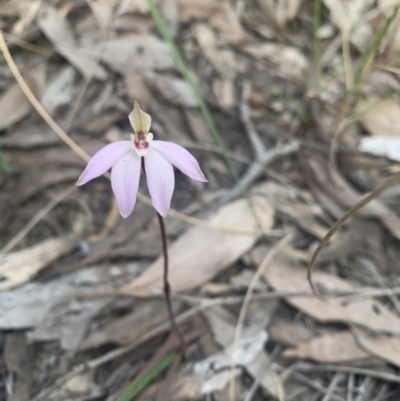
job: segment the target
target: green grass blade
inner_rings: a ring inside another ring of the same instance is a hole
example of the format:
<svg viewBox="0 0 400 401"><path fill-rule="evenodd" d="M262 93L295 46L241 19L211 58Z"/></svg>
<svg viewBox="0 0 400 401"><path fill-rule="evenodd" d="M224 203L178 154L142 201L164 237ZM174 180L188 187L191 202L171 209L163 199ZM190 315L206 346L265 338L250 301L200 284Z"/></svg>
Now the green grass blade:
<svg viewBox="0 0 400 401"><path fill-rule="evenodd" d="M400 9L400 5L396 7L396 8L391 16L387 20L384 26L379 33L375 39L371 46L365 54L361 62L361 66L357 75L354 86L353 91L355 91L359 88L363 81L364 77L370 66L374 58L378 51L381 44L389 29L391 25L398 15Z"/></svg>
<svg viewBox="0 0 400 401"><path fill-rule="evenodd" d="M320 89L321 85L321 46L321 42L318 36L318 31L321 25L322 4L322 0L315 0L314 9L314 16L313 39L314 59L316 72L318 89Z"/></svg>
<svg viewBox="0 0 400 401"><path fill-rule="evenodd" d="M151 14L160 32L170 47L176 62L182 74L192 90L200 109L207 124L230 172L241 194L246 200L253 216L259 228L262 232L262 226L252 203L245 189L241 183L240 178L229 156L226 148L212 116L189 69L168 28L161 14L153 0L147 0Z"/></svg>
<svg viewBox="0 0 400 401"><path fill-rule="evenodd" d="M169 354L162 359L155 365L151 367L146 371L125 390L123 394L118 397L116 401L130 401L152 381L161 373L172 363L176 356L176 352L174 352Z"/></svg>

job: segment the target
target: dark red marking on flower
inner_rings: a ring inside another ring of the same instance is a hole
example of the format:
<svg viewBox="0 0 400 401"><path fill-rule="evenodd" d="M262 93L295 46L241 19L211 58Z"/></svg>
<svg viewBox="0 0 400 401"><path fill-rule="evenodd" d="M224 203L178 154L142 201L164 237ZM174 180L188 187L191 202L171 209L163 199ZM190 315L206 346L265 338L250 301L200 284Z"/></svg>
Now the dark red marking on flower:
<svg viewBox="0 0 400 401"><path fill-rule="evenodd" d="M136 134L135 133L134 143L135 147L139 150L146 149L149 147L149 144L146 138L146 134L141 131Z"/></svg>

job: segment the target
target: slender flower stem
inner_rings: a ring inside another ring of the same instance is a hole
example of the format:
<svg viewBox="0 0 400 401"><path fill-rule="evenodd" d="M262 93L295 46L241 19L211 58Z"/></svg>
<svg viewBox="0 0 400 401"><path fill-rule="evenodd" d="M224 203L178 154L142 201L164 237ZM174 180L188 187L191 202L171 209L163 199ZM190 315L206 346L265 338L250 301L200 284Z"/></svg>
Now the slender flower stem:
<svg viewBox="0 0 400 401"><path fill-rule="evenodd" d="M167 238L164 220L162 216L157 212L157 215L159 223L162 240L162 244L164 261L164 293L166 301L168 313L172 329L176 334L178 338L180 345L180 350L183 357L185 347L185 341L184 337L182 333L179 329L176 321L172 306L171 295L171 289L170 284L168 278L168 271L169 263L167 242ZM142 157L141 164L142 170L145 176L146 174L144 160Z"/></svg>
<svg viewBox="0 0 400 401"><path fill-rule="evenodd" d="M158 213L157 214L160 228L162 239L163 250L164 262L164 292L167 305L168 312L172 328L175 332L179 340L182 355L185 348L185 342L184 337L182 333L179 329L177 325L174 313L172 308L171 295L171 289L170 284L168 280L168 267L169 265L168 260L168 256L167 239L164 221L163 217Z"/></svg>

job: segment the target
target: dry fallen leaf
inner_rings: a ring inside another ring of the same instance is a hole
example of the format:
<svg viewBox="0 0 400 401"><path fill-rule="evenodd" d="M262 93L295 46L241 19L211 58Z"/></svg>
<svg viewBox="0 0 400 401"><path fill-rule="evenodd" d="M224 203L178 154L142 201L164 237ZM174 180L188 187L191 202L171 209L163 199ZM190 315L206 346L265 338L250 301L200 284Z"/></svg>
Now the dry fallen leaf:
<svg viewBox="0 0 400 401"><path fill-rule="evenodd" d="M400 138L395 138L384 136L375 136L371 137L363 137L360 142L359 151L373 154L378 156L382 156L395 161L400 162Z"/></svg>
<svg viewBox="0 0 400 401"><path fill-rule="evenodd" d="M236 327L236 317L230 312L222 307L217 307L205 311L205 315L209 323L216 342L227 350L232 350L232 344ZM276 308L277 304L276 300L271 301L264 301L252 302L248 311L243 330L241 340L246 340L251 338L261 340L260 334L264 333L264 329L268 324ZM276 396L276 390L277 374L270 365L265 371L265 364L269 358L267 351L263 350L245 363L242 362L246 359L237 354L238 365L245 365L246 370L254 379L259 377L260 371L263 368L263 376L260 382L261 387L269 394Z"/></svg>
<svg viewBox="0 0 400 401"><path fill-rule="evenodd" d="M76 95L77 87L73 84L77 73L73 67L67 65L67 66L59 70L57 74L47 86L43 94L41 101L42 105L44 106L48 113L52 115L59 107L70 104Z"/></svg>
<svg viewBox="0 0 400 401"><path fill-rule="evenodd" d="M192 29L193 35L200 47L204 55L210 62L218 72L221 78L232 80L236 77L239 72L244 72L245 67L242 61L232 49L227 46L223 47L215 32L207 23L196 23Z"/></svg>
<svg viewBox="0 0 400 401"><path fill-rule="evenodd" d="M6 148L31 149L37 147L42 147L61 143L61 141L55 132L44 123L39 123L29 117L27 119L18 124L10 133L2 137L2 146Z"/></svg>
<svg viewBox="0 0 400 401"><path fill-rule="evenodd" d="M85 257L73 264L73 268L80 268L97 263L109 257L116 258L132 258L132 254L127 256L127 251L134 252L136 248L136 242L135 238L139 235L144 232L142 228L145 226L154 215L154 209L147 205L140 202L135 206L135 210L128 218L124 219L118 214L118 219L115 225L115 229L97 241L91 244L88 254Z"/></svg>
<svg viewBox="0 0 400 401"><path fill-rule="evenodd" d="M216 391L220 391L228 384L230 376L229 371L227 369L221 377L221 370L230 368L233 349L231 346L211 356L206 359L195 364L193 368L195 375L199 375L204 377L204 382L200 391L201 394L210 394ZM237 357L237 365L240 366L246 367L251 364L256 357L263 351L264 345L267 339L267 335L265 331L261 331L256 335L240 339L235 350Z"/></svg>
<svg viewBox="0 0 400 401"><path fill-rule="evenodd" d="M339 0L324 0L324 3L330 12L330 19L334 25L335 25L345 34L349 35L352 44L362 51L366 50L373 35L372 29L367 22L364 21L363 16L363 12L365 12L371 4L371 0L358 0L351 2L346 2Z"/></svg>
<svg viewBox="0 0 400 401"><path fill-rule="evenodd" d="M390 98L389 99L379 100L377 104L360 118L360 122L369 133L374 136L399 137L400 133L400 105L394 99Z"/></svg>
<svg viewBox="0 0 400 401"><path fill-rule="evenodd" d="M18 84L13 84L4 92L0 98L0 130L7 128L11 125L16 123L29 114L31 107L30 103L26 97L26 96ZM26 79L35 94L40 96L44 85L46 71L46 67L45 63L36 66L33 70L28 72Z"/></svg>
<svg viewBox="0 0 400 401"><path fill-rule="evenodd" d="M145 334L168 319L168 313L164 299L152 299L139 302L134 307L133 312L119 319L113 320L110 324L95 332L91 333L79 347L80 351L96 348L105 344L117 344L122 345L130 343L140 338ZM174 310L177 311L179 305L174 303Z"/></svg>
<svg viewBox="0 0 400 401"><path fill-rule="evenodd" d="M98 79L104 80L107 76L107 71L95 60L99 55L99 49L97 48L91 52L90 50L77 47L73 31L66 18L62 16L59 10L47 3L42 3L39 14L37 18L37 24L45 35L52 43L57 51L69 61L86 79L90 79L94 76Z"/></svg>
<svg viewBox="0 0 400 401"><path fill-rule="evenodd" d="M0 101L0 129L4 129L15 123L19 121L27 115L31 111L31 106L25 95L18 84L14 84L1 96Z"/></svg>
<svg viewBox="0 0 400 401"><path fill-rule="evenodd" d="M252 234L242 234L225 232L210 228L202 227L193 227L170 246L169 251L170 264L169 269L169 278L173 292L186 291L199 286L213 277L234 262L255 243L260 236L256 231ZM245 200L238 200L221 208L216 214L208 220L211 224L235 227L248 230L257 230L257 225ZM163 286L163 258L160 257L139 277L124 287L120 289L120 293L138 296L149 296L161 293ZM254 206L263 226L267 230L272 226L274 212L268 202L260 197L254 197Z"/></svg>
<svg viewBox="0 0 400 401"><path fill-rule="evenodd" d="M298 81L303 79L308 65L308 59L296 48L273 43L259 43L248 45L243 47L243 51L258 60L264 61L272 67L274 74L285 79Z"/></svg>
<svg viewBox="0 0 400 401"><path fill-rule="evenodd" d="M400 334L400 318L386 307L380 302L369 299L346 304L334 299L324 302L315 297L292 297L285 299L289 304L322 323L335 322L349 323L362 326L376 332L381 332L396 334ZM272 264L264 276L270 285L277 291L309 291L310 287L307 278L307 273L306 269L300 266L295 266L285 259L277 259ZM354 290L353 286L348 282L334 275L316 270L313 274L313 278L315 285L323 291L350 291Z"/></svg>
<svg viewBox="0 0 400 401"><path fill-rule="evenodd" d="M143 266L137 263L113 265L98 266L82 269L75 273L63 275L56 279L45 282L31 282L17 288L0 293L0 302L2 306L2 312L0 316L0 330L13 330L30 329L28 337L31 342L37 342L59 340L63 349L75 350L87 330L87 326L92 318L105 304L109 302L109 298L104 298L86 296L94 293L111 291L136 275L143 270Z"/></svg>
<svg viewBox="0 0 400 401"><path fill-rule="evenodd" d="M18 332L12 332L5 334L4 349L4 359L8 372L13 373L14 377L13 384L13 392L7 397L7 401L28 401L30 398L33 381L33 375L35 359L35 354L33 346L27 342L26 332L22 331Z"/></svg>
<svg viewBox="0 0 400 401"><path fill-rule="evenodd" d="M334 215L338 218L342 216L343 213L337 205L343 206L347 209L353 206L361 199L363 195L350 185L337 169L332 167L332 165L325 160L309 157L303 159L305 170L309 168L309 175L306 171L306 177L308 184L322 204ZM357 212L357 215L365 217L373 217L378 218L381 222L396 238L400 239L400 220L395 213L387 207L378 199L374 199Z"/></svg>
<svg viewBox="0 0 400 401"><path fill-rule="evenodd" d="M12 150L8 151L9 160L14 172L19 172L27 168L31 168L34 166L40 166L52 164L68 166L78 166L81 168L85 166L86 162L73 151L65 146L59 146L55 147L51 147L42 149L33 149L28 152L21 152L18 150ZM88 154L92 155L105 145L104 141L94 140L91 139L79 144Z"/></svg>
<svg viewBox="0 0 400 401"><path fill-rule="evenodd" d="M168 44L153 36L127 35L105 42L104 46L104 50L102 54L102 60L114 70L126 76L129 76L136 73L151 71L155 71L176 70L175 62Z"/></svg>
<svg viewBox="0 0 400 401"><path fill-rule="evenodd" d="M371 355L375 356L380 359L384 361L388 362L400 368L400 338L398 337L390 336L382 334L377 334L369 333L364 330L356 329L352 331L355 336L357 343L367 352Z"/></svg>
<svg viewBox="0 0 400 401"><path fill-rule="evenodd" d="M398 0L378 0L378 7L382 13L384 13L388 18L393 12L393 8L399 5L400 3L400 1Z"/></svg>
<svg viewBox="0 0 400 401"><path fill-rule="evenodd" d="M321 363L341 363L360 362L360 360L370 359L370 355L359 348L351 332L346 330L330 334L319 336L310 340L310 341L299 344L296 348L291 348L286 350L281 356L294 358L309 359Z"/></svg>
<svg viewBox="0 0 400 401"><path fill-rule="evenodd" d="M35 276L41 270L62 256L68 254L79 244L78 234L72 234L63 237L50 239L29 248L0 256L0 275L1 279L0 286L0 291L6 290L26 282Z"/></svg>
<svg viewBox="0 0 400 401"><path fill-rule="evenodd" d="M179 7L181 14L181 21L188 22L194 20L202 19L206 20L208 25L218 30L221 34L221 39L224 39L232 43L238 43L243 41L248 38L239 21L237 14L230 4L229 2L224 2L212 0L179 0Z"/></svg>
<svg viewBox="0 0 400 401"><path fill-rule="evenodd" d="M66 182L75 181L81 172L81 168L71 167L66 167L54 166L50 169L46 166L40 166L25 170L22 174L16 188L15 199L17 203L21 203L36 194L53 185L57 185Z"/></svg>
<svg viewBox="0 0 400 401"><path fill-rule="evenodd" d="M304 231L308 232L318 238L322 238L326 235L328 228L319 223L316 218L317 217L325 219L324 213L320 207L315 201L309 191L303 190L291 185L282 185L273 181L269 181L259 185L255 188L255 193L259 194L266 198L269 202L276 210L285 215L290 216Z"/></svg>
<svg viewBox="0 0 400 401"><path fill-rule="evenodd" d="M193 108L199 106L192 90L189 85L185 80L178 78L170 76L158 74L153 74L149 73L145 75L145 79L146 83L149 87L153 87L156 91L160 93L163 98L169 103L174 105Z"/></svg>
<svg viewBox="0 0 400 401"><path fill-rule="evenodd" d="M271 323L268 328L268 332L271 339L276 342L285 345L292 346L296 346L303 342L311 339L313 335L310 329L306 327L304 323L300 321L295 321L279 318L279 319Z"/></svg>

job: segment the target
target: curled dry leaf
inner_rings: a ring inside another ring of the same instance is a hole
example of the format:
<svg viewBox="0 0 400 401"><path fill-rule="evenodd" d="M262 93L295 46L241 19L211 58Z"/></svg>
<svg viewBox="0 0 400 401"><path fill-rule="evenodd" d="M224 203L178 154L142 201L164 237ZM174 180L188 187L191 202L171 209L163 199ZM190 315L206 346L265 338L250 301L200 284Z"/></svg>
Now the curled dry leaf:
<svg viewBox="0 0 400 401"><path fill-rule="evenodd" d="M347 330L335 333L328 334L311 339L310 341L299 344L296 348L286 349L282 356L286 357L308 359L321 363L343 363L358 362L369 359L370 355L361 349L357 344L351 332Z"/></svg>
<svg viewBox="0 0 400 401"><path fill-rule="evenodd" d="M24 283L28 281L44 268L62 256L67 254L73 250L78 244L78 234L72 234L63 237L50 239L24 250L3 255L0 256L0 275L1 279L0 286L0 292Z"/></svg>
<svg viewBox="0 0 400 401"><path fill-rule="evenodd" d="M239 200L223 207L212 217L208 220L211 224L232 227L239 227L243 229L254 230L254 234L243 234L224 232L216 229L203 227L194 227L190 229L181 237L170 246L169 251L170 256L169 277L173 292L186 291L197 287L210 279L234 262L255 243L260 236L257 232L257 225L245 200ZM139 277L119 290L120 293L138 296L148 296L161 293L163 286L163 258L160 257ZM253 204L265 230L272 227L274 212L268 201L260 197L253 197Z"/></svg>
<svg viewBox="0 0 400 401"><path fill-rule="evenodd" d="M367 328L375 332L381 332L396 334L400 334L400 318L386 307L380 302L370 299L348 303L343 303L338 300L332 299L328 302L324 302L314 297L293 297L285 299L288 303L297 309L317 320L324 323L333 322L339 322L359 325ZM310 287L307 278L307 270L301 266L295 266L285 259L274 261L264 276L270 285L277 291L309 291ZM315 285L323 291L351 291L355 289L349 282L331 274L319 271L313 272L313 278Z"/></svg>

